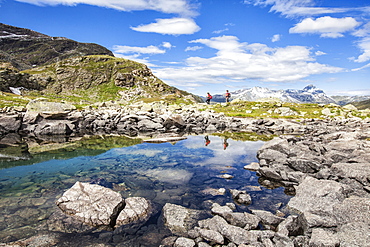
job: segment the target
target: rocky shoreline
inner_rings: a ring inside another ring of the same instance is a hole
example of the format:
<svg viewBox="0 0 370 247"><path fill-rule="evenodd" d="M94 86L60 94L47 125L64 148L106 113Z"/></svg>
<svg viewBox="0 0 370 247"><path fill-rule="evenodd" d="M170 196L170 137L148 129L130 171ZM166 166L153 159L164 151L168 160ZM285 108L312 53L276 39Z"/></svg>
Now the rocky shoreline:
<svg viewBox="0 0 370 247"><path fill-rule="evenodd" d="M25 108L5 108L0 111L0 135L3 136L10 133L17 133L23 136L55 136L59 135L70 136L88 134L118 134L136 136L140 134L155 135L161 133L175 133L179 134L224 131L238 131L277 134L301 134L327 131L342 130L347 131L353 128L361 127L365 121L357 117L348 118L340 117L322 120L308 119L289 120L277 119L259 119L227 117L222 113L216 113L203 104L183 105L171 105L161 102L123 106L108 102L80 110L76 110L75 106L64 103L49 102L42 99L32 100Z"/></svg>
<svg viewBox="0 0 370 247"><path fill-rule="evenodd" d="M92 246L215 246L263 247L278 246L370 246L370 120L357 118L303 119L299 120L231 118L211 111L201 111L193 106L176 107L162 104L146 104L121 108L106 103L97 109L77 110L66 104L36 101L24 109L6 111L0 114L0 135L2 144L10 143L15 140L6 136L13 134L38 137L58 135L107 134L114 133L133 136L140 134L159 136L166 134L204 133L222 131L252 132L274 134L279 136L265 143L258 153L259 162L247 165L245 169L256 171L261 177L262 186L271 187L283 186L295 190L295 195L284 209L274 212L255 210L248 212L236 212L236 205L249 203L248 193L244 191L228 191L220 189L220 196L229 192L234 200L222 206L216 202L204 202L209 205L209 211L201 211L167 203L161 210L153 208L148 214L155 214L156 210L161 212L159 219L163 222L164 230L160 231L161 241L154 240L148 231L146 243L132 243L119 244L119 238L127 229L121 227L109 232L100 232L80 223L74 217L56 214L49 220L65 227L57 227L53 231L14 243L0 244L0 246L63 246L60 232L78 233L95 232L97 237L80 236L80 242ZM129 225L137 230L137 226ZM65 243L72 240L64 239Z"/></svg>

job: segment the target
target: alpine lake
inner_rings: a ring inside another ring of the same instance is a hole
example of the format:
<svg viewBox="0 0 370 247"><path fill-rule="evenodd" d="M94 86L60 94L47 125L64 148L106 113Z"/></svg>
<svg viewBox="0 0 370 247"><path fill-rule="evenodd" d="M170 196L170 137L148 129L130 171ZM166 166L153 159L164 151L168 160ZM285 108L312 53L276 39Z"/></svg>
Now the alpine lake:
<svg viewBox="0 0 370 247"><path fill-rule="evenodd" d="M236 189L248 192L252 198L252 205L240 205L235 202L238 211L247 212L251 209L261 209L275 213L283 208L292 196L291 191L263 179L243 167L253 162L258 162L256 155L258 150L268 138L253 134L229 133L226 134L192 135L184 136L183 140L172 142L152 143L144 138L120 136L104 136L82 137L74 140L49 137L49 140L27 140L16 145L0 144L0 243L11 242L35 236L41 231L50 231L49 217L60 210L55 204L56 200L77 181L99 184L121 193L124 198L136 196L147 198L161 209L167 202L194 209L209 210L209 202L217 202L222 206L233 201L228 189ZM144 227L160 228L160 211L150 219ZM140 230L130 237L140 238ZM225 174L231 175L233 178L223 178Z"/></svg>

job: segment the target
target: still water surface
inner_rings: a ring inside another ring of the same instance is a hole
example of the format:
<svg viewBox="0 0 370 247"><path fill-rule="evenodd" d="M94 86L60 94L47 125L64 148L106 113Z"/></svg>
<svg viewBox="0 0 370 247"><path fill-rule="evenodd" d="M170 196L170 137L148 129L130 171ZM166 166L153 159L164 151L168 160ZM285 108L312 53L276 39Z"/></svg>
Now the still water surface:
<svg viewBox="0 0 370 247"><path fill-rule="evenodd" d="M168 202L196 209L205 209L205 201L209 200L223 204L232 201L227 189L235 189L248 191L252 197L253 203L248 206L239 205L238 210L263 209L275 212L287 202L290 197L284 193L284 188L268 189L260 185L256 174L243 168L247 164L257 161L256 156L257 150L263 145L264 141L238 141L230 139L226 140L216 136L188 136L187 139L173 143L154 144L145 142L132 146L109 149L98 154L93 150L94 155L86 155L90 152L84 151L85 155L73 154L76 150L69 150L71 158L65 158L65 150L58 152L49 152L48 156L43 156L45 161L24 165L25 161L11 162L10 168L4 168L0 170L0 242L13 241L36 234L39 229L45 229L49 217L58 209L55 204L56 199L77 181L96 183L120 192L124 197L137 196L142 196L161 206ZM227 192L222 195L216 195L219 188L225 188ZM235 176L231 179L225 179L220 176L226 173Z"/></svg>

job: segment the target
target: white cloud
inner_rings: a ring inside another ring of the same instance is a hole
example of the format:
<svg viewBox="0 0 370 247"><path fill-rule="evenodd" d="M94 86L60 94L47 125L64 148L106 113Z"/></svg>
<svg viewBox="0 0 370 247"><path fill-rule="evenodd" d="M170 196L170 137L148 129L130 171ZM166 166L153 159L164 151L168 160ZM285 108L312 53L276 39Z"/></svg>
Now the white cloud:
<svg viewBox="0 0 370 247"><path fill-rule="evenodd" d="M194 4L190 3L190 0L15 0L17 1L36 5L40 6L51 5L51 6L62 5L74 6L80 4L84 4L115 9L121 11L136 11L151 10L169 14L175 14L181 17L168 19L156 19L157 22L145 25L140 25L136 27L131 27L131 29L141 32L150 32L173 35L192 34L200 30L199 26L194 22L193 18L199 14L196 10L199 6L199 4Z"/></svg>
<svg viewBox="0 0 370 247"><path fill-rule="evenodd" d="M352 69L351 71L359 71L370 67L370 63L368 64L367 64L359 68Z"/></svg>
<svg viewBox="0 0 370 247"><path fill-rule="evenodd" d="M166 61L168 62L162 62L166 64L171 64L176 65L177 64L181 64L181 62L169 61L171 62Z"/></svg>
<svg viewBox="0 0 370 247"><path fill-rule="evenodd" d="M230 29L226 28L225 29L213 31L212 33L219 34L221 33L229 30Z"/></svg>
<svg viewBox="0 0 370 247"><path fill-rule="evenodd" d="M290 33L303 33L320 34L321 37L326 38L336 38L343 37L345 32L350 32L354 36L363 38L357 42L357 45L363 53L352 60L356 62L363 62L370 61L370 22L365 24L360 29L356 30L354 29L361 24L351 17L337 18L326 16L317 19L307 18L305 19L289 30ZM317 7L317 0L244 0L244 3L262 7L271 6L270 11L273 12L280 13L287 17L293 17L322 15L352 13L356 12L366 16L370 14L370 6L349 8Z"/></svg>
<svg viewBox="0 0 370 247"><path fill-rule="evenodd" d="M169 42L163 42L161 46L165 48L169 49L173 47L171 43Z"/></svg>
<svg viewBox="0 0 370 247"><path fill-rule="evenodd" d="M162 50L156 46L151 45L146 47L142 47L126 46L117 45L113 47L113 51L116 53L127 54L133 53L140 54L162 54L166 52L165 50Z"/></svg>
<svg viewBox="0 0 370 247"><path fill-rule="evenodd" d="M188 34L192 34L200 30L200 28L194 21L194 20L187 18L173 18L171 19L156 19L156 22L154 23L149 24L145 25L141 25L137 27L131 27L131 29L141 32L151 32L163 34L175 35Z"/></svg>
<svg viewBox="0 0 370 247"><path fill-rule="evenodd" d="M277 34L273 35L273 37L271 39L272 42L276 42L280 40L281 39L281 35L280 34Z"/></svg>
<svg viewBox="0 0 370 247"><path fill-rule="evenodd" d="M186 66L182 67L162 68L155 69L155 74L160 78L171 84L188 83L222 83L239 82L247 80L256 80L268 82L287 82L300 80L314 74L331 73L342 72L341 68L329 66L324 64L317 63L311 53L309 48L302 46L292 46L276 48L271 48L263 44L256 43L250 44L239 42L238 38L234 36L221 36L208 39L201 39L190 41L190 43L198 43L206 45L217 50L215 56L209 58L195 57L189 57L186 61Z"/></svg>
<svg viewBox="0 0 370 247"><path fill-rule="evenodd" d="M294 27L289 29L289 33L311 33L316 34L316 33L321 35L321 37L334 38L343 37L343 33L352 30L361 24L351 17L337 18L326 16L322 17L315 19L315 20L311 18L307 18L302 21L294 26Z"/></svg>
<svg viewBox="0 0 370 247"><path fill-rule="evenodd" d="M119 45L115 45L112 50L113 50L115 56L118 57L127 59L142 63L150 67L155 67L157 66L151 63L148 57L142 58L141 56L144 54L153 55L158 54L162 54L166 53L166 50L161 49L157 46L152 45L145 47L127 46ZM169 42L161 42L163 43L159 46L169 49L173 47L171 43Z"/></svg>
<svg viewBox="0 0 370 247"><path fill-rule="evenodd" d="M358 62L366 62L370 60L370 36L364 38L358 42L358 46L362 51L363 52L358 58L353 61Z"/></svg>
<svg viewBox="0 0 370 247"><path fill-rule="evenodd" d="M242 48L245 44L243 43L239 43L238 38L234 36L218 36L220 37L216 37L209 39L199 39L188 42L191 43L200 43L208 46L215 49L219 50L219 52L229 52L233 51L236 52L240 52Z"/></svg>
<svg viewBox="0 0 370 247"><path fill-rule="evenodd" d="M266 6L271 5L270 11L280 13L288 17L305 16L309 16L326 14L341 13L347 12L354 9L352 8L341 8L319 7L315 7L315 0L245 0L244 3L247 4ZM356 10L367 12L368 10L365 8L357 8Z"/></svg>
<svg viewBox="0 0 370 247"><path fill-rule="evenodd" d="M365 24L361 27L362 28L357 30L352 33L354 36L361 37L365 37L370 36L370 22L369 22Z"/></svg>
<svg viewBox="0 0 370 247"><path fill-rule="evenodd" d="M178 14L182 16L193 16L197 15L195 8L196 6L189 4L189 1L185 0L15 0L21 2L28 3L36 5L66 5L73 6L79 4L85 4L103 7L115 9L122 11L131 11L152 10L161 12L165 13Z"/></svg>
<svg viewBox="0 0 370 247"><path fill-rule="evenodd" d="M190 46L192 47L188 46L190 47L186 47L185 51L194 51L199 50L204 48L200 46Z"/></svg>
<svg viewBox="0 0 370 247"><path fill-rule="evenodd" d="M370 22L369 22L365 24L364 24L361 28L352 33L355 36L360 38L360 40L356 43L359 48L362 52L362 54L358 56L358 58L357 59L353 58L352 60L354 60L356 62L366 62L370 60Z"/></svg>
<svg viewBox="0 0 370 247"><path fill-rule="evenodd" d="M326 55L326 53L321 51L316 51L315 54L317 56Z"/></svg>

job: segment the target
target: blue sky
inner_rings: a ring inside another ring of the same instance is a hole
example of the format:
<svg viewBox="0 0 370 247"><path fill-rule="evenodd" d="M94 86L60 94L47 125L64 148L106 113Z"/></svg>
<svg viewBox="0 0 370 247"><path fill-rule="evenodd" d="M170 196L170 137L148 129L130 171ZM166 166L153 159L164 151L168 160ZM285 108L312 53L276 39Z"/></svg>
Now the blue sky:
<svg viewBox="0 0 370 247"><path fill-rule="evenodd" d="M168 84L199 95L204 95L208 90L212 94L224 93L226 89L231 91L256 86L267 87L271 89L301 89L309 84L313 84L330 95L370 95L370 0L174 0L0 0L0 22L6 24L34 30L50 36L65 37L81 42L97 43L113 51L116 56L130 59L147 64L156 76Z"/></svg>

